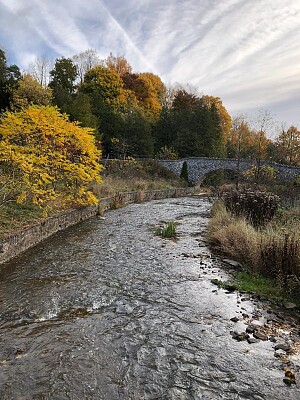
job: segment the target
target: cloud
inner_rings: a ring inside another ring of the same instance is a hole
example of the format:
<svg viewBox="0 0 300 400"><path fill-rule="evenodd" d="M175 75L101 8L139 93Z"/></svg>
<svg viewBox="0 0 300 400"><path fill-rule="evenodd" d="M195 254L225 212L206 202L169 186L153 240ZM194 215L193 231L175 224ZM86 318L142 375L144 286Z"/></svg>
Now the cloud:
<svg viewBox="0 0 300 400"><path fill-rule="evenodd" d="M155 72L166 82L188 82L204 93L219 96L231 113L256 107L274 108L280 113L280 101L284 106L294 100L300 90L299 70L300 66L300 32L299 28L300 16L300 0L264 0L226 0L222 1L216 0L129 0L51 0L0 0L0 21L2 32L0 43L7 51L13 61L23 68L33 57L47 54L53 58L63 56L68 57L90 48L97 50L102 58L106 57L109 53L124 54L135 70ZM300 118L295 113L294 119Z"/></svg>

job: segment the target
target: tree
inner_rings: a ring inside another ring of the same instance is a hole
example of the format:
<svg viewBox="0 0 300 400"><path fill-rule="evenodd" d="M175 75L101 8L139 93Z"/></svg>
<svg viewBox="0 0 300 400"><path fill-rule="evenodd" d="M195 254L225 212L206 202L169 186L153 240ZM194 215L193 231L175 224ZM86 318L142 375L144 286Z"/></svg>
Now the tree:
<svg viewBox="0 0 300 400"><path fill-rule="evenodd" d="M102 98L103 102L113 106L117 106L119 97L121 94L123 86L123 83L119 74L113 70L101 66L97 66L87 71L84 77L84 81L80 89L81 91L90 95L93 97L95 94L97 98Z"/></svg>
<svg viewBox="0 0 300 400"><path fill-rule="evenodd" d="M61 58L56 60L54 67L50 72L51 82L50 80L49 86L53 91L54 103L64 111L64 106L70 102L75 91L75 83L77 76L77 69L71 58Z"/></svg>
<svg viewBox="0 0 300 400"><path fill-rule="evenodd" d="M34 62L32 62L29 66L29 72L33 77L35 79L44 87L48 86L49 80L49 73L51 69L52 62L50 60L47 56L43 55L44 56L37 57Z"/></svg>
<svg viewBox="0 0 300 400"><path fill-rule="evenodd" d="M134 93L136 99L138 104L149 116L153 120L157 120L162 109L161 100L164 88L163 84L159 77L151 73L144 73L136 74L126 73L121 76L124 84L124 88Z"/></svg>
<svg viewBox="0 0 300 400"><path fill-rule="evenodd" d="M209 108L210 108L214 105L215 106L220 119L221 126L224 139L224 143L226 142L226 138L228 137L231 127L231 117L226 109L222 103L222 101L219 97L209 96L206 95L201 97L201 102L202 102Z"/></svg>
<svg viewBox="0 0 300 400"><path fill-rule="evenodd" d="M179 89L181 90L178 90L174 97L173 104L172 102L172 107L174 111L191 110L196 110L200 105L200 101L199 97L194 94L190 93L183 89Z"/></svg>
<svg viewBox="0 0 300 400"><path fill-rule="evenodd" d="M14 200L19 203L30 202L43 207L54 201L59 199L61 204L94 204L97 200L88 187L91 181L100 182L99 172L101 168L98 162L100 153L95 147L92 129L80 127L76 122L69 122L67 116L60 113L56 107L31 105L27 108L15 113L7 112L0 122L0 150L1 170L5 172L0 177L3 181L8 174L13 174L18 185L14 189Z"/></svg>
<svg viewBox="0 0 300 400"><path fill-rule="evenodd" d="M77 71L80 82L82 84L84 80L84 75L91 69L97 65L100 65L101 63L100 59L96 51L91 49L89 49L85 51L73 56L72 59L77 68Z"/></svg>
<svg viewBox="0 0 300 400"><path fill-rule="evenodd" d="M71 121L79 121L83 127L88 127L92 128L96 130L99 124L98 123L97 118L93 113L90 98L87 94L80 92L73 97L71 102L67 106L65 111L68 114Z"/></svg>
<svg viewBox="0 0 300 400"><path fill-rule="evenodd" d="M232 119L232 123L231 128L227 137L226 148L227 146L227 156L231 158L237 158L239 161L241 158L245 158L249 156L249 149L253 146L252 139L252 133L248 123L244 114L239 114Z"/></svg>
<svg viewBox="0 0 300 400"><path fill-rule="evenodd" d="M259 173L261 165L262 160L266 157L268 146L270 141L267 136L271 128L274 124L273 118L268 110L262 110L264 109L258 111L252 122L254 132L253 139L253 153L256 160L258 173Z"/></svg>
<svg viewBox="0 0 300 400"><path fill-rule="evenodd" d="M0 112L9 109L11 99L12 91L17 87L19 79L21 78L21 74L19 69L17 65L12 65L8 66L7 63L6 56L4 51L0 49Z"/></svg>
<svg viewBox="0 0 300 400"><path fill-rule="evenodd" d="M300 166L300 131L294 126L290 126L285 132L284 128L281 133L275 142L275 146L277 155L277 160L280 162L293 165Z"/></svg>
<svg viewBox="0 0 300 400"><path fill-rule="evenodd" d="M125 58L124 56L114 56L111 52L105 61L104 59L104 64L108 69L113 70L121 75L126 73L131 74L132 72L132 68L131 66Z"/></svg>
<svg viewBox="0 0 300 400"><path fill-rule="evenodd" d="M25 74L18 82L18 87L12 91L11 108L16 110L23 107L27 107L31 104L42 105L50 105L52 98L52 90L48 87L44 87L40 84L29 74Z"/></svg>

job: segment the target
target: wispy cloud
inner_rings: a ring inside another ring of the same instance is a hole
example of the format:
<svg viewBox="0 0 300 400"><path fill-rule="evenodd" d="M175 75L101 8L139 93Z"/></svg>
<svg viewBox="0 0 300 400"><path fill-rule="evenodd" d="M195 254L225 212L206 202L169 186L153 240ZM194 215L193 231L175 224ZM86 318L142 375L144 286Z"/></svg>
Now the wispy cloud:
<svg viewBox="0 0 300 400"><path fill-rule="evenodd" d="M101 57L106 57L110 51L116 54L124 54L136 70L154 72L161 76L165 82L188 82L199 88L199 91L221 97L225 105L232 113L260 107L274 109L280 119L288 118L299 124L299 113L293 104L299 99L300 85L300 0L254 0L250 1L244 0L164 0L91 0L0 0L0 18L1 30L0 45L6 49L10 58L23 68L36 56L47 54L51 57L69 56L89 48L97 49Z"/></svg>

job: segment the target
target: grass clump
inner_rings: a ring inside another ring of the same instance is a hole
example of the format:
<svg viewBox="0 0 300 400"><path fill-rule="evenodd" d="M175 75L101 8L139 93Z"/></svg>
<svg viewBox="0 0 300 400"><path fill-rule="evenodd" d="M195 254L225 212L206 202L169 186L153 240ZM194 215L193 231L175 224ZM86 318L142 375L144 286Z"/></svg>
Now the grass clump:
<svg viewBox="0 0 300 400"><path fill-rule="evenodd" d="M281 299L283 295L282 290L276 285L272 279L264 277L260 275L253 275L246 271L243 271L236 274L235 277L236 281L236 285L239 290L244 292L259 293L259 294L275 300Z"/></svg>
<svg viewBox="0 0 300 400"><path fill-rule="evenodd" d="M163 238L175 238L176 236L176 222L172 221L168 222L167 221L163 227L161 227L157 228L156 233L157 236L161 236Z"/></svg>

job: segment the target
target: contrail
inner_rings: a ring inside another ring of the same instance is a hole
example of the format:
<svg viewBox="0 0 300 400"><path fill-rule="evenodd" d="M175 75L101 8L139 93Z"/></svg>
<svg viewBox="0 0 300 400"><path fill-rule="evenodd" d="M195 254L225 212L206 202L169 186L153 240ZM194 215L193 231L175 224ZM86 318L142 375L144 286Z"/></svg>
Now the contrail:
<svg viewBox="0 0 300 400"><path fill-rule="evenodd" d="M148 68L153 71L157 74L157 71L155 67L151 64L148 61L132 40L128 34L122 26L116 19L109 10L103 3L102 0L100 0L102 7L107 14L109 18L113 24L121 34L122 34L130 48L134 51L147 67Z"/></svg>

